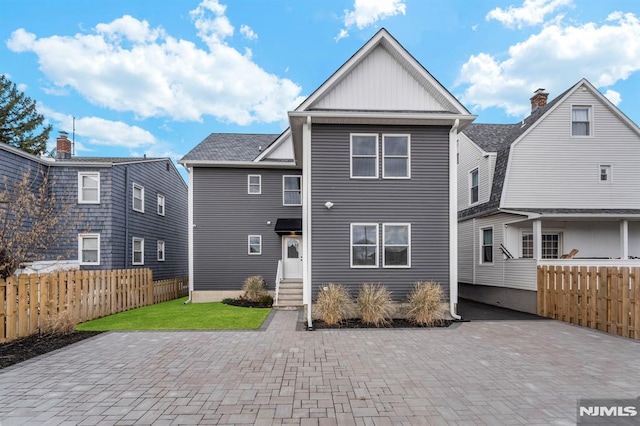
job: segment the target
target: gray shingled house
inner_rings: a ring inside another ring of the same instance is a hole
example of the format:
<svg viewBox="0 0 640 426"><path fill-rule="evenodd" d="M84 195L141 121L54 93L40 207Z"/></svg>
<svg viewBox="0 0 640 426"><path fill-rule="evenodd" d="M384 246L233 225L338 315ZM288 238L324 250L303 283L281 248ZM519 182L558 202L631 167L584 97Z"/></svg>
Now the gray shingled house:
<svg viewBox="0 0 640 426"><path fill-rule="evenodd" d="M58 246L49 248L39 255L34 264L28 265L31 271L45 271L58 268L111 269L148 268L153 269L154 280L186 276L188 271L188 233L187 186L172 161L167 158L131 158L79 157L71 155L71 142L64 134L57 139L57 152L55 157L34 156L4 144L0 144L0 174L9 181L19 179L28 171L35 188L42 182L42 176L47 174L58 202L70 204L73 225L68 238L62 238Z"/></svg>
<svg viewBox="0 0 640 426"><path fill-rule="evenodd" d="M212 134L179 161L189 171L190 251L190 280L192 300L199 302L237 295L246 276L261 274L270 288L276 291L276 304L310 305L319 289L330 282L343 283L354 291L364 282L383 282L398 300L403 298L417 280L436 280L445 288L454 315L457 296L456 148L458 133L475 118L419 63L383 28L293 111L288 111L289 127L280 135Z"/></svg>

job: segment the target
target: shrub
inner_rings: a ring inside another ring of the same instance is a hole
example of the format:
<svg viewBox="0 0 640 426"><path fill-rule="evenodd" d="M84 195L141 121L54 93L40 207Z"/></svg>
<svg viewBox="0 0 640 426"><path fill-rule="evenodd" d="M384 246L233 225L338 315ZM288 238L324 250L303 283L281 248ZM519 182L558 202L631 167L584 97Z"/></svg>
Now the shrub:
<svg viewBox="0 0 640 426"><path fill-rule="evenodd" d="M266 294L261 297L259 301L259 305L263 307L271 307L273 304L273 297L270 295Z"/></svg>
<svg viewBox="0 0 640 426"><path fill-rule="evenodd" d="M349 316L352 312L352 307L353 303L348 291L343 285L331 283L321 289L318 294L316 302L316 311L324 322L330 325L334 325L340 322Z"/></svg>
<svg viewBox="0 0 640 426"><path fill-rule="evenodd" d="M432 281L427 282L418 282L414 284L414 287L408 298L409 310L407 314L407 318L420 325L427 326L433 325L445 319L445 315L447 308L447 304L443 301L444 295L441 285Z"/></svg>
<svg viewBox="0 0 640 426"><path fill-rule="evenodd" d="M261 298L267 294L263 277L261 276L250 276L245 279L243 286L243 297L251 302L259 302Z"/></svg>
<svg viewBox="0 0 640 426"><path fill-rule="evenodd" d="M55 335L57 334L64 335L73 333L79 321L73 310L69 309L52 314L46 319L42 329L43 333Z"/></svg>
<svg viewBox="0 0 640 426"><path fill-rule="evenodd" d="M389 323L395 311L394 305L391 297L391 293L381 284L370 284L364 283L360 289L357 299L357 305L361 318L364 323L380 326Z"/></svg>

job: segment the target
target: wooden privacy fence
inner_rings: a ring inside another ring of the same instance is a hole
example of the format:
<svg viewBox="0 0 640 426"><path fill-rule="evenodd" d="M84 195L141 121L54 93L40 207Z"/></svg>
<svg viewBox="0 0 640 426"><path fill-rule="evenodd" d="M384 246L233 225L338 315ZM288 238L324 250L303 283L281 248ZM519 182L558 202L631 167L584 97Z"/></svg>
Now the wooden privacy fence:
<svg viewBox="0 0 640 426"><path fill-rule="evenodd" d="M640 339L640 267L558 266L547 265L538 267L538 278L537 311L539 315L635 339Z"/></svg>
<svg viewBox="0 0 640 426"><path fill-rule="evenodd" d="M175 299L188 294L188 278L179 278L154 282L151 269L131 269L133 270L69 271L39 275L21 275L17 278L11 277L6 280L0 279L0 343L40 332L46 327L47 320L66 311L70 312L78 322L82 322L143 306Z"/></svg>

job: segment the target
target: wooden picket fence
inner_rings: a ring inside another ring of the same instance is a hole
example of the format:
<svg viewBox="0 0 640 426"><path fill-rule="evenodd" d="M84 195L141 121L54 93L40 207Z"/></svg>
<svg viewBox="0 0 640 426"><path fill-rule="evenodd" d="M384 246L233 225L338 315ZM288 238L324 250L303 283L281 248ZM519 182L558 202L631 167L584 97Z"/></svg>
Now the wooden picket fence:
<svg viewBox="0 0 640 426"><path fill-rule="evenodd" d="M45 327L48 319L69 309L78 322L82 322L144 306L175 299L188 294L188 278L179 278L154 282L151 269L131 269L133 270L69 271L47 274L25 274L5 280L0 279L0 343L9 341L41 332Z"/></svg>
<svg viewBox="0 0 640 426"><path fill-rule="evenodd" d="M538 315L579 325L634 339L640 339L640 267L625 267L563 266L546 265L538 267L538 280L537 309Z"/></svg>

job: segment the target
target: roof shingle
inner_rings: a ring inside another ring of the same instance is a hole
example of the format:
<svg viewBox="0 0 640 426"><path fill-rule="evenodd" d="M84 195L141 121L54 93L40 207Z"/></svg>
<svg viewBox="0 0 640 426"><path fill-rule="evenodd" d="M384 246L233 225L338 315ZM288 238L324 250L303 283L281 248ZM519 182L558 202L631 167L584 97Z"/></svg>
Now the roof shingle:
<svg viewBox="0 0 640 426"><path fill-rule="evenodd" d="M252 161L277 138L280 134L247 134L225 133L212 133L189 152L180 160L180 163L187 161Z"/></svg>

